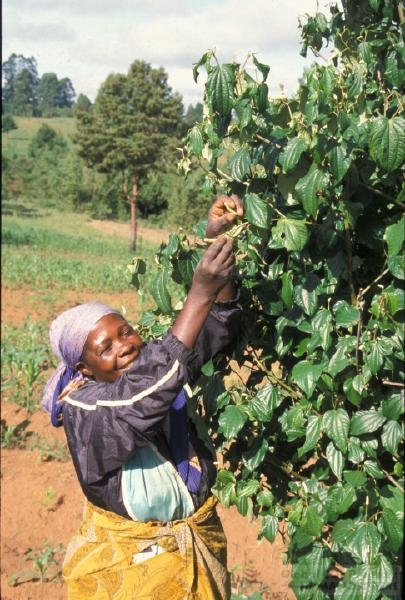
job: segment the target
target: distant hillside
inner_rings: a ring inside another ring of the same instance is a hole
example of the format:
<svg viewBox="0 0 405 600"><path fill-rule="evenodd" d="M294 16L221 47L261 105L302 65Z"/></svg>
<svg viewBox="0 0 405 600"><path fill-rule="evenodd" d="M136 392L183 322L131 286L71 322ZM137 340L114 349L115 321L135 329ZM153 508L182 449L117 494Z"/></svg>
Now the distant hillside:
<svg viewBox="0 0 405 600"><path fill-rule="evenodd" d="M41 126L44 122L69 140L71 135L75 132L76 126L76 119L73 117L56 117L52 118L32 117L13 117L16 123L18 128L6 134L2 133L2 141L3 151L5 154L14 153L20 156L27 153L28 146L31 140Z"/></svg>

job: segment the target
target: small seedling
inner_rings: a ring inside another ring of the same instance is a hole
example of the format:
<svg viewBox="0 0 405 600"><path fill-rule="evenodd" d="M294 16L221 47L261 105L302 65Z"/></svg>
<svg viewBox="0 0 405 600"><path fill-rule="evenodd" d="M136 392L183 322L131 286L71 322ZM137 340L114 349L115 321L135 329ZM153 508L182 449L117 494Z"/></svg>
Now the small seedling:
<svg viewBox="0 0 405 600"><path fill-rule="evenodd" d="M61 573L61 562L65 551L64 547L60 542L53 547L47 541L44 548L35 550L30 549L25 553L24 560L32 564L31 568L19 570L8 578L8 585L14 587L22 583L30 581L37 581L42 582L53 581L59 578Z"/></svg>

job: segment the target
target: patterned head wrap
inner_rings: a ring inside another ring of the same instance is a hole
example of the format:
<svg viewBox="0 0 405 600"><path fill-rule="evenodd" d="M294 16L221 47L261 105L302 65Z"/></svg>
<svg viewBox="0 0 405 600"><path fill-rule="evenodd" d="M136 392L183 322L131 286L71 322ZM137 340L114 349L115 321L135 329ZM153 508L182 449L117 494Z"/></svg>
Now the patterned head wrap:
<svg viewBox="0 0 405 600"><path fill-rule="evenodd" d="M73 380L79 380L83 377L80 372L76 370L75 366L81 359L85 343L89 333L98 320L108 314L116 314L122 316L118 311L98 301L92 301L74 307L60 314L51 324L49 334L52 351L59 360L59 364L45 386L41 403L42 408L51 415L51 421L54 426L58 426L62 424L60 417L62 404L57 402L59 396L68 383Z"/></svg>

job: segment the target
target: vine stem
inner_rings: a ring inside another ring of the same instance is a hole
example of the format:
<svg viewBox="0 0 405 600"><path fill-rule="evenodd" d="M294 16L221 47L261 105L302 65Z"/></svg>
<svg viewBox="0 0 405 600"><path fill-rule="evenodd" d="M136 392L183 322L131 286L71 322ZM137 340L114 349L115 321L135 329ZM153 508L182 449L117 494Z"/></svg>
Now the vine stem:
<svg viewBox="0 0 405 600"><path fill-rule="evenodd" d="M381 382L383 383L381 384L385 385L395 387L405 388L405 384L398 382L394 382L385 380Z"/></svg>
<svg viewBox="0 0 405 600"><path fill-rule="evenodd" d="M266 376L270 382L282 388L293 398L298 400L302 396L300 394L279 378L266 368L264 364L257 355L255 350L252 355L256 364L261 370L265 372Z"/></svg>
<svg viewBox="0 0 405 600"><path fill-rule="evenodd" d="M382 469L385 475L389 481L403 493L404 493L405 490L404 489L388 472L383 469Z"/></svg>
<svg viewBox="0 0 405 600"><path fill-rule="evenodd" d="M225 179L230 182L234 180L228 175L222 171L217 167L216 169L219 174Z"/></svg>
<svg viewBox="0 0 405 600"><path fill-rule="evenodd" d="M387 267L383 272L370 283L364 290L360 290L358 296L357 295L357 299L359 302L362 297L379 281L387 274L389 273L389 269Z"/></svg>

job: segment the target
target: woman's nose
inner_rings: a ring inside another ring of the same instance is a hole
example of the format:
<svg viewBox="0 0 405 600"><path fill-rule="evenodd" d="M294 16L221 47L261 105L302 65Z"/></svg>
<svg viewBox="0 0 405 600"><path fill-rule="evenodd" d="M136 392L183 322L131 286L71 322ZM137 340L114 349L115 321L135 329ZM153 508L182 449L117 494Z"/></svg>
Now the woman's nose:
<svg viewBox="0 0 405 600"><path fill-rule="evenodd" d="M119 345L117 352L120 356L124 356L132 352L134 348L134 346L131 342L127 341L123 341L125 342L120 342Z"/></svg>

